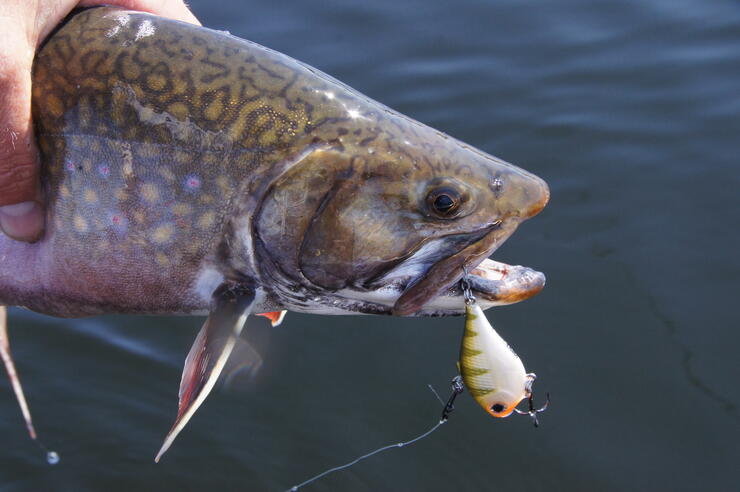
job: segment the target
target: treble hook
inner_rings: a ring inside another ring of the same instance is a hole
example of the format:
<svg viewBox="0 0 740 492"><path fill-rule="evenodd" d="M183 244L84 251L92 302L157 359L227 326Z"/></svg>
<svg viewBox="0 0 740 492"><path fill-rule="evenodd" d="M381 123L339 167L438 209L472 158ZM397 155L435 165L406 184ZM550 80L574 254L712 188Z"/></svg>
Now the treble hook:
<svg viewBox="0 0 740 492"><path fill-rule="evenodd" d="M447 421L451 413L454 409L454 402L457 396L464 391L464 387L462 377L458 375L453 378L451 382L452 389L452 393L449 398L443 410L441 418L442 421Z"/></svg>
<svg viewBox="0 0 740 492"><path fill-rule="evenodd" d="M537 414L544 412L548 408L550 401L550 396L548 392L546 395L546 402L541 408L537 409L534 408L533 397L533 393L530 391L528 399L528 411L524 411L514 408L517 413L521 415L528 415L533 419L534 427L538 427L539 425Z"/></svg>

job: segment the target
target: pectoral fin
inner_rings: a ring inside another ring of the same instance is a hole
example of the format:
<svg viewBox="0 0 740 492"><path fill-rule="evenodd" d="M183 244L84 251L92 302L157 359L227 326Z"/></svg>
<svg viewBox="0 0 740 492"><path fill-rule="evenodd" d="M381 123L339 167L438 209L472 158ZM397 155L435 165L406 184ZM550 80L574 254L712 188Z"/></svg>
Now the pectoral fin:
<svg viewBox="0 0 740 492"><path fill-rule="evenodd" d="M5 306L0 306L0 353L6 370L27 427L31 439L36 440L37 437L30 413L11 353L9 344L9 340L7 330L7 310Z"/></svg>
<svg viewBox="0 0 740 492"><path fill-rule="evenodd" d="M241 285L223 284L213 294L211 312L197 336L185 361L179 392L179 406L176 419L155 459L157 463L211 391L230 355L255 301L255 291Z"/></svg>

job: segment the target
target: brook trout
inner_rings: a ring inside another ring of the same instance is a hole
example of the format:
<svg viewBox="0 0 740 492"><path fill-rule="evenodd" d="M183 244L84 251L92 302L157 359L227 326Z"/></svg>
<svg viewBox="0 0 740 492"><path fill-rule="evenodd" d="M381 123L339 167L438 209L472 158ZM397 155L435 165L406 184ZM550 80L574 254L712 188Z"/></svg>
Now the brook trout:
<svg viewBox="0 0 740 492"><path fill-rule="evenodd" d="M366 313L411 316L463 314L464 304L458 281L467 270L474 293L482 308L520 301L542 290L545 276L538 272L485 259L526 219L538 213L549 200L548 186L536 176L399 114L305 64L251 42L224 33L140 13L98 7L77 13L56 31L38 51L33 70L33 116L43 167L42 183L48 206L45 235L35 244L18 243L0 234L0 305L20 305L45 314L72 317L104 313L209 314L187 358L181 383L179 414L160 454L165 451L213 386L249 314L284 310L328 314Z"/></svg>

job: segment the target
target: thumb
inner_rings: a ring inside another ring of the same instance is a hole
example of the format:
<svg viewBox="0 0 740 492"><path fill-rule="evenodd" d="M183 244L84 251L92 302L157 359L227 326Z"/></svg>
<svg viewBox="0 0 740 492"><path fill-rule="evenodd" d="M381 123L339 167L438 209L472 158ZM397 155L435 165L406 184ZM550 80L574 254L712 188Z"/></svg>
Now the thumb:
<svg viewBox="0 0 740 492"><path fill-rule="evenodd" d="M3 110L0 114L0 229L13 238L26 241L37 240L43 230L44 216L43 209L40 204L41 194L39 188L39 170L31 120L31 65L33 57L33 50L29 45L22 46L14 45L14 40L26 40L26 36L13 33L6 38L11 42L0 46L0 106ZM0 28L8 34L19 28L3 22Z"/></svg>

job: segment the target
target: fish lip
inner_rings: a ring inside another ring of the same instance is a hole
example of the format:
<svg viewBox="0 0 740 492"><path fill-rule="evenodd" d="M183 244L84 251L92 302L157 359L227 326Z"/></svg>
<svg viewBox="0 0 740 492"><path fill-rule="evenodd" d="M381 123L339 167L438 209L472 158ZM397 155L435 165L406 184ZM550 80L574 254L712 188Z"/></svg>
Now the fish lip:
<svg viewBox="0 0 740 492"><path fill-rule="evenodd" d="M499 219L487 227L479 230L486 231L483 237L469 244L456 253L440 260L434 264L422 275L407 286L395 303L392 309L392 314L399 316L408 316L418 312L431 300L452 287L463 277L466 271L472 271L498 248L514 231L518 224L518 220Z"/></svg>
<svg viewBox="0 0 740 492"><path fill-rule="evenodd" d="M546 284L545 274L528 267L519 265L510 265L490 259L485 259L467 276L473 296L485 303L500 304L513 304L527 299L541 292ZM462 290L458 288L458 295L462 297Z"/></svg>

